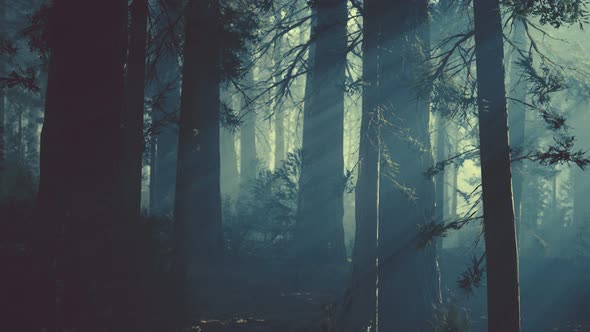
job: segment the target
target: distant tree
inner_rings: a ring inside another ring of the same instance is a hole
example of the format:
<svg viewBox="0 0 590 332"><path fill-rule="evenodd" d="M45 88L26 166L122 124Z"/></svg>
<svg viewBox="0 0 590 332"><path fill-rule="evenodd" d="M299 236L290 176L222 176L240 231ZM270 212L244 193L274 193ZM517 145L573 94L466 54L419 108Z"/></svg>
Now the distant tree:
<svg viewBox="0 0 590 332"><path fill-rule="evenodd" d="M524 23L520 17L514 17L512 26L513 32L512 41L519 50L513 50L511 58L510 83L510 89L508 94L511 98L508 102L508 117L510 132L509 139L512 159L517 159L525 147L525 126L527 85L526 78L522 67L518 64L522 63L522 54L527 54L526 51L528 42L525 29ZM522 214L521 210L523 185L524 181L524 168L522 162L514 162L512 165L512 180L515 222L517 229L517 236L520 236L519 232L522 222Z"/></svg>
<svg viewBox="0 0 590 332"><path fill-rule="evenodd" d="M440 302L439 278L437 268L436 245L421 246L419 227L432 223L435 217L435 191L433 177L426 171L433 166L431 151L429 121L430 117L430 89L428 85L422 87L419 83L429 72L430 29L428 0L415 1L409 4L405 1L383 1L379 9L381 13L379 55L379 90L377 98L382 114L380 134L381 151L381 161L379 191L379 330L417 331L425 329L433 314L433 307Z"/></svg>
<svg viewBox="0 0 590 332"><path fill-rule="evenodd" d="M178 135L178 129L177 125L179 108L180 90L179 43L180 45L183 1L177 0L158 1L154 31L155 31L150 52L151 57L148 69L150 83L149 88L151 113L150 172L150 214L158 216L171 216L173 211L175 188Z"/></svg>
<svg viewBox="0 0 590 332"><path fill-rule="evenodd" d="M275 168L278 168L282 160L284 160L286 156L285 125L285 111L282 107L282 103L278 100L274 102L273 108L275 127L275 145L274 160ZM273 55L273 61L275 66L280 63L280 58L282 49L280 41L276 46L275 52ZM278 87L274 89L278 91ZM275 83L277 81L275 77Z"/></svg>
<svg viewBox="0 0 590 332"><path fill-rule="evenodd" d="M342 220L343 216L344 170L343 151L344 84L345 79L347 36L347 2L342 0L320 0L312 3L312 11L315 18L310 40L313 43L309 53L310 64L306 86L305 104L303 118L302 164L298 216L294 236L294 242L297 258L301 264L319 265L344 263L346 258Z"/></svg>
<svg viewBox="0 0 590 332"><path fill-rule="evenodd" d="M234 99L233 92L227 87L223 87L221 90L221 104L222 118L224 115L227 119L225 122L222 120L220 132L220 147L221 179L221 192L224 197L228 196L234 199L238 192L239 186L239 175L235 142L236 138L236 128L233 126L237 123L230 123L234 116Z"/></svg>
<svg viewBox="0 0 590 332"><path fill-rule="evenodd" d="M243 191L249 184L256 179L258 161L257 157L256 134L256 108L254 103L250 91L246 90L240 97L241 102L240 109L240 116L241 120L240 131L240 182ZM252 66L245 74L242 84L251 89L254 85L254 75Z"/></svg>

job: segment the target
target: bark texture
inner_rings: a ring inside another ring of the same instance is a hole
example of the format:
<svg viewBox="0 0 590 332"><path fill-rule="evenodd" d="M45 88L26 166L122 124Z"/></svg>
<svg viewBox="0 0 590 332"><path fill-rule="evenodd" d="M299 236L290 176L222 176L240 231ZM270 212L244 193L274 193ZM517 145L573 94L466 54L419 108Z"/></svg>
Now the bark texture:
<svg viewBox="0 0 590 332"><path fill-rule="evenodd" d="M526 108L527 82L522 70L517 63L521 58L520 52L513 51L511 62L512 62L510 81L510 89L509 94L512 98L508 103L508 117L510 134L509 141L511 152L511 158L514 159L520 156L524 148L525 140L525 122ZM516 162L512 164L512 183L515 221L517 229L517 236L520 236L520 231L522 223L522 215L521 211L524 179L524 174L523 163ZM513 25L513 42L522 52L526 52L527 48L527 39L524 24L520 19L515 19Z"/></svg>
<svg viewBox="0 0 590 332"><path fill-rule="evenodd" d="M378 70L377 44L378 40L378 24L379 14L375 0L365 0L364 6L365 13L363 31L363 80L365 84L363 90L362 109L359 152L358 178L356 186L355 199L355 239L352 257L352 281L342 319L345 331L359 331L369 328L374 331L376 325L377 235L379 196L379 156L380 152L379 131L379 114L377 106Z"/></svg>
<svg viewBox="0 0 590 332"><path fill-rule="evenodd" d="M343 179L343 139L344 93L343 85L345 78L346 52L347 35L346 31L347 13L346 0L321 0L314 3L314 11L316 15L315 25L311 37L315 44L309 54L312 59L311 72L306 83L306 101L303 124L302 163L297 224L295 229L296 255L299 261L305 264L341 264L345 262L346 256L342 221L344 184Z"/></svg>
<svg viewBox="0 0 590 332"><path fill-rule="evenodd" d="M422 0L413 2L384 0L380 9L382 20L380 28L380 69L379 106L383 110L381 134L382 145L379 199L379 296L378 300L379 314L379 331L424 331L433 317L433 306L440 302L440 295L436 246L430 245L420 247L421 238L417 227L433 221L435 210L435 191L433 178L424 174L433 163L430 144L429 123L429 91L419 89L417 84L428 70L429 30L428 1Z"/></svg>
<svg viewBox="0 0 590 332"><path fill-rule="evenodd" d="M502 25L499 0L474 0L475 47L477 71L480 145L486 257L488 320L488 331L520 332L520 325L518 255L512 195L510 159L510 151L508 137L508 121L504 80L503 47Z"/></svg>

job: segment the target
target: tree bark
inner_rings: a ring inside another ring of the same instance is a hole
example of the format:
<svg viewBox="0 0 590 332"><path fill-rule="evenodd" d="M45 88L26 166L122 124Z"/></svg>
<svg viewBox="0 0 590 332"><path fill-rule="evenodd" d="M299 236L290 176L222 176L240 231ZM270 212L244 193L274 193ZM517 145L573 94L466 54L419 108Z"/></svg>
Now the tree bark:
<svg viewBox="0 0 590 332"><path fill-rule="evenodd" d="M346 260L342 220L343 216L343 195L344 191L343 174L343 137L344 89L347 37L347 9L345 0L321 0L314 3L314 9L316 16L316 25L311 37L315 40L315 49L310 49L309 54L312 58L310 80L306 82L306 91L303 127L302 162L297 223L295 229L294 237L297 258L300 263L307 265L343 264Z"/></svg>
<svg viewBox="0 0 590 332"><path fill-rule="evenodd" d="M115 331L132 331L132 311L128 307L130 299L128 280L129 272L129 257L126 245L126 221L119 218L118 184L119 176L120 119L124 108L124 65L127 46L127 1L119 0L94 1L66 0L55 0L49 20L49 45L51 49L45 115L41 141L41 169L34 240L35 269L37 296L34 328L46 327L49 331L60 331L64 329L81 329L93 331L105 328ZM109 17L109 24L104 24L104 17ZM56 296L60 302L56 309Z"/></svg>
<svg viewBox="0 0 590 332"><path fill-rule="evenodd" d="M352 257L352 282L343 314L343 326L347 331L354 332L364 330L375 330L376 326L377 239L377 228L379 216L379 182L380 150L379 133L378 90L378 27L379 11L374 0L365 0L364 4L363 39L363 80L364 84L362 99L362 111L359 150L358 178L356 186L355 199L355 239Z"/></svg>
<svg viewBox="0 0 590 332"><path fill-rule="evenodd" d="M227 128L221 128L220 143L220 153L221 175L220 186L223 197L228 197L233 198L237 197L239 186L239 177L236 151L235 144L235 132ZM222 89L221 94L221 98L227 106L233 109L233 97L228 89Z"/></svg>
<svg viewBox="0 0 590 332"><path fill-rule="evenodd" d="M445 190L445 174L447 174L448 167L442 170L435 176L436 200L436 205L435 220L440 221L444 220L445 216L445 204L448 199L445 194L450 191ZM442 114L439 114L437 118L436 157L437 162L444 162L446 157L446 130L444 120Z"/></svg>
<svg viewBox="0 0 590 332"><path fill-rule="evenodd" d="M193 315L203 315L207 304L214 300L212 286L216 265L222 257L222 249L220 175L220 48L219 40L209 38L219 34L219 2L215 0L190 0L186 9L184 59L178 150L177 177L175 203L174 237L176 246L175 265L181 318L179 322L189 324Z"/></svg>
<svg viewBox="0 0 590 332"><path fill-rule="evenodd" d="M275 146L274 161L275 169L278 169L280 167L281 163L286 157L285 146L285 135L284 120L284 116L283 111L276 108L275 111Z"/></svg>
<svg viewBox="0 0 590 332"><path fill-rule="evenodd" d="M274 161L275 169L279 169L281 162L286 158L285 133L285 109L283 111L281 102L277 99L274 104L274 108L273 110L275 118L275 146ZM274 63L275 67L279 65L282 54L281 42L277 42L279 43L275 46ZM276 91L278 92L279 88L277 86Z"/></svg>
<svg viewBox="0 0 590 332"><path fill-rule="evenodd" d="M488 318L488 331L520 332L519 278L518 267L518 254L512 196L510 158L507 121L506 96L504 82L503 47L502 27L499 0L474 0L475 47L477 72L480 145L486 257Z"/></svg>
<svg viewBox="0 0 590 332"><path fill-rule="evenodd" d="M134 0L131 5L130 41L127 65L126 92L126 108L122 118L121 129L122 142L121 147L121 170L124 180L121 184L122 198L125 202L125 211L128 217L137 222L141 212L141 193L144 144L143 128L146 61L146 55L148 0Z"/></svg>
<svg viewBox="0 0 590 332"><path fill-rule="evenodd" d="M508 117L510 134L509 139L512 160L519 157L525 144L525 125L526 105L527 83L522 71L516 64L521 57L519 53L515 50L512 55L512 64L510 82L511 86L510 93L513 99L508 102ZM520 236L520 231L522 223L522 212L521 214L524 177L523 163L516 162L511 164L512 170L512 182L515 220L517 231L517 236ZM524 52L527 48L527 39L524 24L520 19L516 18L513 24L513 43Z"/></svg>

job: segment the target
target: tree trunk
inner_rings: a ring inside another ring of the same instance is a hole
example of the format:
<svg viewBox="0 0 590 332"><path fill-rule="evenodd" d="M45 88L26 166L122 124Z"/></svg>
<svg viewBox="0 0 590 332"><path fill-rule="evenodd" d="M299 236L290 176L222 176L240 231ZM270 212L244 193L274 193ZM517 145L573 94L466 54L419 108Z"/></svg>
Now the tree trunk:
<svg viewBox="0 0 590 332"><path fill-rule="evenodd" d="M233 198L237 197L239 186L239 177L236 151L235 144L235 134L233 130L226 128L221 128L220 143L220 153L221 175L220 185L222 196ZM222 89L221 94L221 98L227 107L233 109L233 97L228 89Z"/></svg>
<svg viewBox="0 0 590 332"><path fill-rule="evenodd" d="M284 111L282 108L282 103L277 99L274 104L274 108L273 110L275 118L275 146L274 161L275 169L279 169L281 162L286 158L285 133L285 116ZM280 41L275 47L274 62L275 67L279 65L282 54L282 45ZM278 92L280 88L276 87L276 92ZM277 79L275 78L275 84Z"/></svg>
<svg viewBox="0 0 590 332"><path fill-rule="evenodd" d="M249 95L247 92L246 95L241 97L242 102L240 108L242 123L240 127L240 175L241 187L245 194L247 190L247 186L253 182L256 179L258 162L256 144L256 116L254 107L249 99ZM252 69L245 75L245 85L250 88L254 83L254 79Z"/></svg>
<svg viewBox="0 0 590 332"><path fill-rule="evenodd" d="M433 165L430 143L429 124L429 91L418 91L415 84L428 72L429 44L428 0L422 0L414 2L383 0L381 12L380 71L380 107L383 111L383 126L381 130L382 149L379 194L379 304L379 331L421 331L426 329L433 314L433 306L440 302L440 295L435 244L420 248L418 226L432 222L435 211L435 189L432 177L425 176L425 171Z"/></svg>
<svg viewBox="0 0 590 332"><path fill-rule="evenodd" d="M35 328L45 327L50 331L69 329L132 331L132 314L128 282L130 258L126 246L126 221L119 218L118 182L119 174L120 119L124 108L124 65L127 46L127 1L119 0L96 1L55 0L49 23L51 56L49 70L45 117L41 141L41 172L34 240L34 256L36 260L36 296ZM109 24L104 24L104 17L109 17ZM61 286L56 294L56 285ZM56 295L59 300L56 310Z"/></svg>
<svg viewBox="0 0 590 332"><path fill-rule="evenodd" d="M577 167L573 167L571 171L573 174L573 181L572 181L574 197L573 206L573 223L575 228L578 229L583 228L582 236L588 236L584 234L590 234L590 204L587 203L588 191L590 187L590 174L588 174L586 170L583 170ZM584 107L578 107L575 111L579 116L579 128L576 133L577 144L580 146L577 147L587 151L590 146L590 133L584 128L583 124L589 123L590 117L585 110Z"/></svg>
<svg viewBox="0 0 590 332"><path fill-rule="evenodd" d="M275 169L279 169L281 162L286 158L285 147L285 137L284 118L284 114L280 111L275 111L275 127L275 150L274 159Z"/></svg>
<svg viewBox="0 0 590 332"><path fill-rule="evenodd" d="M518 67L517 63L521 57L519 53L515 50L511 60L512 64L510 82L511 85L510 94L513 100L508 101L508 116L510 134L509 139L511 154L511 158L514 159L520 156L525 143L525 125L526 105L527 83L521 68ZM522 162L516 162L511 164L512 170L512 181L515 222L517 230L517 236L520 236L520 230L522 222L521 210L523 185L524 181L523 166ZM524 24L520 19L515 18L513 25L514 29L513 36L513 41L515 45L525 52L527 48L527 39Z"/></svg>
<svg viewBox="0 0 590 332"><path fill-rule="evenodd" d="M161 42L165 46L160 50L155 67L155 82L151 84L152 98L156 98L158 102L152 110L152 144L156 146L151 148L154 153L151 158L150 211L153 216L169 216L173 215L177 162L178 127L177 123L180 95L180 91L178 82L180 70L178 62L178 55L175 47L171 46L177 43L177 39L180 35L177 22L180 16L180 0L163 0L162 5L166 7L161 12L158 27L159 33L165 39Z"/></svg>
<svg viewBox="0 0 590 332"><path fill-rule="evenodd" d="M141 212L141 193L143 156L144 148L143 126L146 55L148 0L134 0L131 7L130 41L127 65L126 92L126 108L122 118L121 131L122 142L121 147L121 169L123 182L121 184L122 198L125 202L125 208L126 216L137 222Z"/></svg>
<svg viewBox="0 0 590 332"><path fill-rule="evenodd" d="M445 219L445 205L447 198L445 194L449 191L445 189L445 174L447 174L448 167L438 173L435 178L436 198L436 205L435 220L439 222ZM436 157L437 162L444 162L446 157L445 155L446 141L446 130L444 120L442 114L439 114L437 118Z"/></svg>
<svg viewBox="0 0 590 332"><path fill-rule="evenodd" d="M178 150L177 176L175 202L174 236L176 247L176 274L181 318L180 322L187 324L191 322L192 315L203 315L207 304L214 300L212 283L216 265L222 257L220 174L220 46L218 40L209 38L219 34L219 2L215 0L190 0L186 9L184 59Z"/></svg>
<svg viewBox="0 0 590 332"><path fill-rule="evenodd" d="M294 238L298 261L305 265L343 264L346 260L343 224L343 195L344 191L343 174L343 137L344 91L343 86L345 78L347 34L347 9L345 0L322 0L314 3L316 16L316 25L311 37L315 39L315 49L309 53L313 58L310 81L306 82L306 99L303 124L302 163L297 225L296 223Z"/></svg>
<svg viewBox="0 0 590 332"><path fill-rule="evenodd" d="M482 185L486 255L488 319L488 331L520 332L520 318L518 256L511 185L510 152L508 138L506 96L504 83L503 40L499 0L474 0L475 47L477 71L480 143Z"/></svg>
<svg viewBox="0 0 590 332"><path fill-rule="evenodd" d="M355 201L355 239L352 257L352 283L342 319L344 328L348 331L375 330L376 326L376 317L377 247L377 233L379 201L379 168L380 164L379 117L377 105L378 79L378 26L379 12L374 0L366 0L364 4L363 43L363 78L364 84L362 99L362 110L359 151L358 179L356 184Z"/></svg>

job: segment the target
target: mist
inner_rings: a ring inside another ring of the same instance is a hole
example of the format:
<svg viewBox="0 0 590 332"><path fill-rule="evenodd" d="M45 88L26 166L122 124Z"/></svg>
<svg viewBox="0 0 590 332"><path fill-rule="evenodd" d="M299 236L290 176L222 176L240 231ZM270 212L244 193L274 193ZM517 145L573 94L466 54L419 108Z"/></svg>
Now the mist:
<svg viewBox="0 0 590 332"><path fill-rule="evenodd" d="M317 331L328 332L499 332L590 331L590 149L590 39L587 35L589 1L415 0L0 0L0 239L3 330L45 332Z"/></svg>

